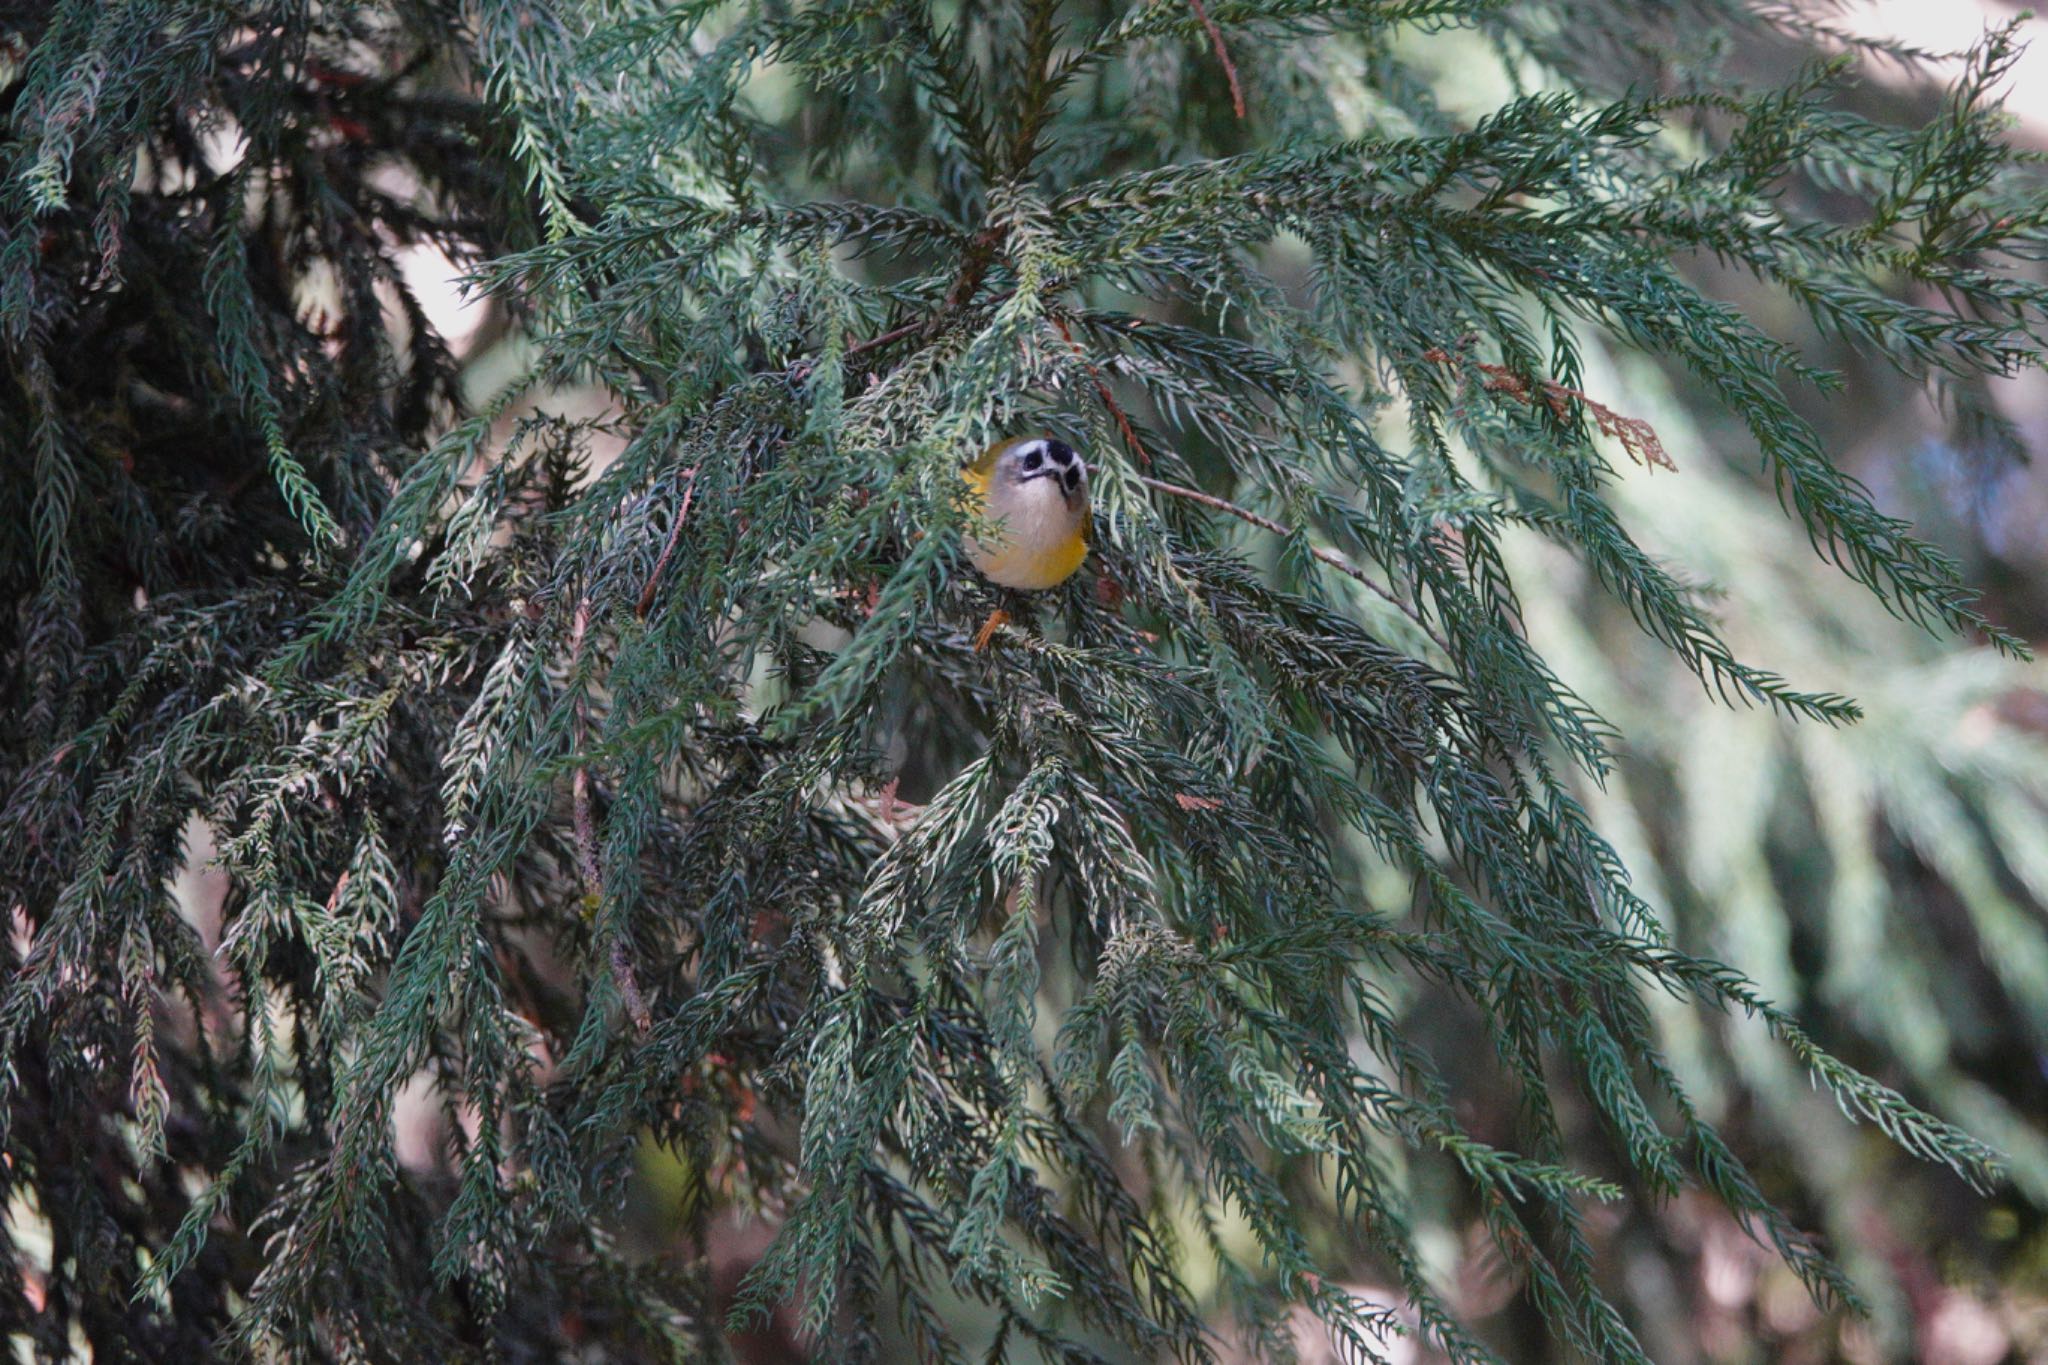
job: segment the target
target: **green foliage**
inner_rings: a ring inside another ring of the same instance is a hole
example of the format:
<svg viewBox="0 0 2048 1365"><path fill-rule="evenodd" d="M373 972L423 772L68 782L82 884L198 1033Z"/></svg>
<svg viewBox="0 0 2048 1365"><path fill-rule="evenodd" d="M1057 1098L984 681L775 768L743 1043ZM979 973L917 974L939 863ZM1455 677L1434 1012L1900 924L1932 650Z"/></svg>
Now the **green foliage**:
<svg viewBox="0 0 2048 1365"><path fill-rule="evenodd" d="M1690 374L1733 421L1811 544L1899 617L2020 647L1978 616L1950 564L1834 465L1784 390L1832 377L1678 270L1706 255L1747 270L1819 328L1980 413L1981 380L2037 363L2047 202L1994 107L2015 38L1991 33L1938 118L1903 129L1852 112L1850 59L1746 90L1728 58L1827 36L1772 9L1707 4L1683 21L1616 4L1274 0L1116 5L1023 0L326 6L71 2L11 19L0 208L1 453L20 513L0 523L0 571L12 592L3 885L16 922L0 1009L0 1184L51 1229L40 1259L9 1225L6 1313L53 1359L74 1327L103 1357L200 1358L215 1342L305 1359L721 1355L725 1330L707 1263L628 1254L614 1218L643 1139L682 1154L704 1199L761 1213L775 1237L737 1297L742 1320L790 1301L832 1356L1216 1357L1219 1328L1284 1357L1288 1310L1305 1305L1360 1360L1412 1330L1457 1361L1492 1359L1417 1250L1408 1173L1452 1170L1543 1321L1596 1359L1643 1358L1588 1240L1589 1204L1705 1186L1824 1297L1854 1298L1843 1273L1768 1199L1667 1059L1653 998L1750 1015L1848 1114L1981 1185L1996 1175L1991 1149L1827 1053L1741 974L1677 947L1582 804L1610 770L1613 731L1531 645L1505 544L1520 528L1557 544L1710 690L1828 732L1858 709L1739 659L1704 596L1632 540L1611 457L1662 454L1622 397L1588 392L1587 346L1609 338ZM1077 580L1032 602L997 593L963 565L958 466L995 436L1042 429L1088 452L1097 544ZM414 243L470 263L518 334L517 380L473 394L398 263ZM1481 1141L1384 986L1418 977L1460 1002L1518 1113L1511 1143ZM451 1117L439 1169L401 1161L392 1133L401 1089L419 1079ZM228 888L217 946L170 889L208 832ZM1525 89L1466 119L1429 93L1442 52ZM1615 1134L1622 1171L1590 1170L1559 1113L1575 1091ZM1336 1265L1294 1183L1326 1188L1354 1245ZM1350 1293L1336 1272L1368 1264L1400 1287L1402 1313ZM1395 895L1360 892L1366 862L1395 870ZM1017 618L977 650L974 627L999 605Z"/></svg>
<svg viewBox="0 0 2048 1365"><path fill-rule="evenodd" d="M1748 649L1784 661L1802 677L1857 690L1864 717L1854 728L1782 727L1758 711L1722 707L1682 686L1670 655L1630 642L1634 624L1564 552L1526 540L1508 547L1508 563L1523 583L1531 639L1629 737L1606 781L1573 783L1596 825L1609 835L1675 940L1740 966L1771 996L1859 1055L1881 1058L1942 1116L1990 1140L2007 1155L2006 1201L2023 1209L2048 1207L2048 1148L2039 1124L2037 1051L2048 1004L2047 947L2036 909L2048 900L2039 857L2047 764L2027 709L2037 696L2031 669L1986 649L1938 649L1862 597L1799 574L1810 552L1794 524L1765 518L1756 489L1684 454L1686 477L1628 477L1613 491L1617 510L1657 549L1717 584L1719 611ZM1867 1235L1872 1199L1888 1207L1930 1258L1944 1258L1956 1231L1981 1222L1974 1207L1950 1222L1925 1214L1940 1185L1848 1132L1754 1028L1705 1029L1693 1013L1653 998L1659 1036L1705 1109L1753 1130L1844 1252L1875 1313L1877 1339L1908 1355L1911 1266L1874 1253ZM1660 410L1658 425L1675 450L1701 450L1705 437L1674 410ZM1626 371L1630 388L1653 402L1659 381L1640 364ZM1619 378L1596 358L1597 387Z"/></svg>

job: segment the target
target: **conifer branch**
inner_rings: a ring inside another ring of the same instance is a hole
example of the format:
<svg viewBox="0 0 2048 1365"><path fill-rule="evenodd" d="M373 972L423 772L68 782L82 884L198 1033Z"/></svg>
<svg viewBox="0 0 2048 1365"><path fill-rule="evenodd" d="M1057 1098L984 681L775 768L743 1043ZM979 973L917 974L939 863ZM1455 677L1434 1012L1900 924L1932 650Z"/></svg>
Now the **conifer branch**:
<svg viewBox="0 0 2048 1365"><path fill-rule="evenodd" d="M578 864L584 887L585 911L594 921L606 904L599 840L591 805L589 765L578 761L572 768L572 821ZM606 960L628 1016L643 1036L652 1028L652 1019L633 968L625 934L611 935ZM571 615L568 666L572 682L581 664L590 620L590 600L581 596ZM580 695L575 705L574 741L580 745L585 717ZM687 507L687 499L677 518L679 526Z"/></svg>
<svg viewBox="0 0 2048 1365"><path fill-rule="evenodd" d="M1572 404L1580 404L1593 414L1598 431L1619 440L1629 457L1649 471L1659 467L1676 472L1678 467L1650 422L1625 416L1578 389L1547 379L1539 382L1537 391L1532 391L1529 382L1506 367L1483 361L1470 363L1482 376L1486 392L1501 394L1533 406L1539 397L1554 421L1561 423L1568 421ZM1466 364L1462 344L1457 355L1438 346L1423 351L1424 359L1458 370Z"/></svg>
<svg viewBox="0 0 2048 1365"><path fill-rule="evenodd" d="M697 469L693 466L682 471L685 484L683 496L673 516L669 533L635 605L635 614L638 619L645 621L652 606L660 584L683 529L687 523L695 491Z"/></svg>
<svg viewBox="0 0 2048 1365"><path fill-rule="evenodd" d="M1220 29L1210 15L1201 0L1188 0L1209 38L1213 50L1227 77L1231 94L1233 109L1238 120L1242 121L1248 116L1237 69L1230 56Z"/></svg>
<svg viewBox="0 0 2048 1365"><path fill-rule="evenodd" d="M1123 409L1096 367L1079 343L1074 339L1065 319L1058 313L1051 313L1050 318L1057 330L1086 368L1105 406L1116 421L1127 446L1136 457L1142 467L1150 468L1151 460Z"/></svg>
<svg viewBox="0 0 2048 1365"><path fill-rule="evenodd" d="M1452 654L1449 643L1410 607L1344 557L1326 548L1310 545L1307 550L1317 559L1358 582L1397 610L1434 642L1448 659ZM1140 476L1138 481L1154 491L1191 501L1238 518L1284 538L1293 535L1283 524L1224 499L1198 490L1147 476Z"/></svg>

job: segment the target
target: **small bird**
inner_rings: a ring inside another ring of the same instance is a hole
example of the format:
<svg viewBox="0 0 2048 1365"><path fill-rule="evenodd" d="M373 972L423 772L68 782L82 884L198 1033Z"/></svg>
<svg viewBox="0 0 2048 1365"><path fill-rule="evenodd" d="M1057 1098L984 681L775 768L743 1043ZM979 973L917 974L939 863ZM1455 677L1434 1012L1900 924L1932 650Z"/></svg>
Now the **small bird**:
<svg viewBox="0 0 2048 1365"><path fill-rule="evenodd" d="M994 443L963 474L972 494L970 505L987 527L986 541L969 534L964 545L972 564L991 580L1004 587L1029 591L1049 589L1071 577L1086 557L1091 526L1087 466L1073 448L1060 440L1042 437L1015 437Z"/></svg>

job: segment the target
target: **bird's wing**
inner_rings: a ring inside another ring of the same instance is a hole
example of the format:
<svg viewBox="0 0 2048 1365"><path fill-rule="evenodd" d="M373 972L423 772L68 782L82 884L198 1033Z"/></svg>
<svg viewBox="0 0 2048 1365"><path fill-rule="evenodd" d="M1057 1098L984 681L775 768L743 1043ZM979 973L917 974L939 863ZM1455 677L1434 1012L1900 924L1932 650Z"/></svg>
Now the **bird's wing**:
<svg viewBox="0 0 2048 1365"><path fill-rule="evenodd" d="M962 477L967 489L966 506L975 509L985 508L988 500L989 476L984 472L980 472L976 466L970 466L962 470Z"/></svg>
<svg viewBox="0 0 2048 1365"><path fill-rule="evenodd" d="M962 476L972 489L978 500L985 503L990 482L999 456L1007 441L998 441L991 444L976 461L962 469Z"/></svg>
<svg viewBox="0 0 2048 1365"><path fill-rule="evenodd" d="M1004 449L1018 439L1013 437L993 442L984 451L967 469L970 476L975 478L984 485L992 474L998 459Z"/></svg>

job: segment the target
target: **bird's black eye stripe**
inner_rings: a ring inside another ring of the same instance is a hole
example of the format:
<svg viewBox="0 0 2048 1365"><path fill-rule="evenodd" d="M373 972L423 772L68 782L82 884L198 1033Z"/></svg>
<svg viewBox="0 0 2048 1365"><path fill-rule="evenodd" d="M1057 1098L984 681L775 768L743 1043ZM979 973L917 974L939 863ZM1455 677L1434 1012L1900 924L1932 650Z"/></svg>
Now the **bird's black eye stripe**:
<svg viewBox="0 0 2048 1365"><path fill-rule="evenodd" d="M1071 466L1075 461L1075 453L1072 448L1063 442L1054 440L1046 442L1046 449L1053 462L1062 467Z"/></svg>
<svg viewBox="0 0 2048 1365"><path fill-rule="evenodd" d="M1081 474L1078 465L1069 465L1065 470L1062 476L1062 480L1065 490L1069 493L1077 492L1081 479Z"/></svg>
<svg viewBox="0 0 2048 1365"><path fill-rule="evenodd" d="M1041 466L1043 455L1041 448L1034 447L1026 452L1021 459L1021 467L1027 471L1035 471Z"/></svg>

